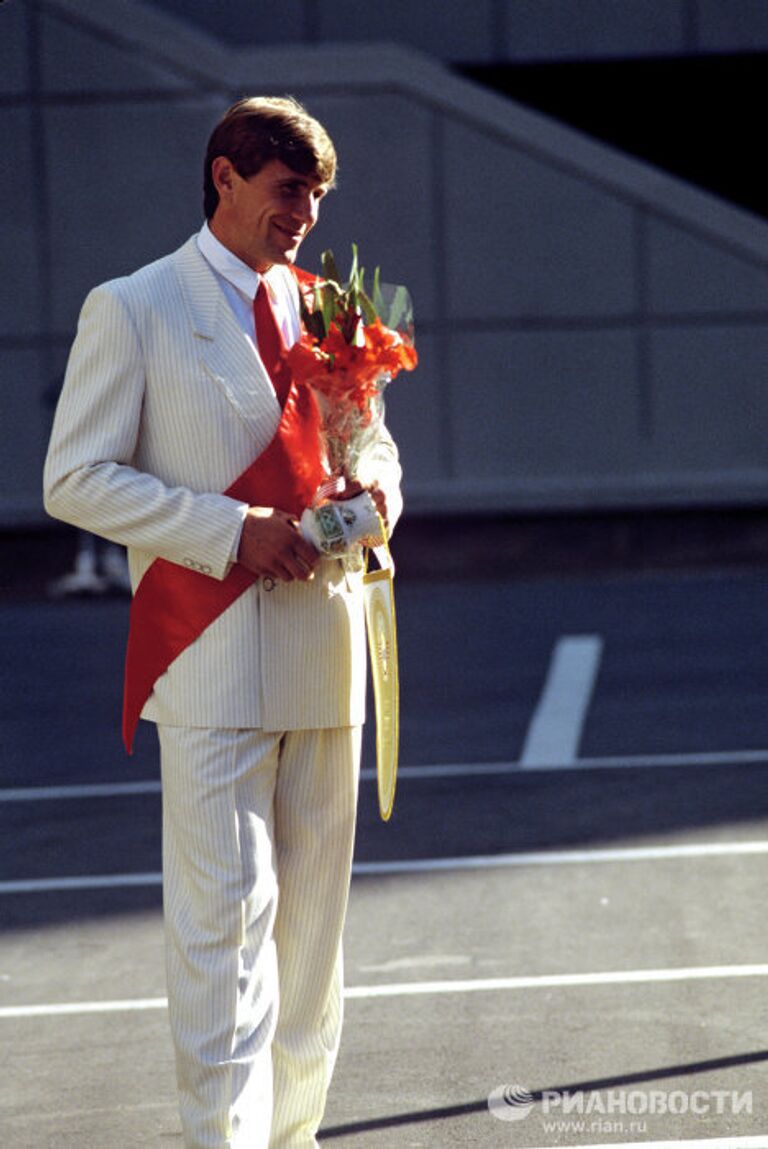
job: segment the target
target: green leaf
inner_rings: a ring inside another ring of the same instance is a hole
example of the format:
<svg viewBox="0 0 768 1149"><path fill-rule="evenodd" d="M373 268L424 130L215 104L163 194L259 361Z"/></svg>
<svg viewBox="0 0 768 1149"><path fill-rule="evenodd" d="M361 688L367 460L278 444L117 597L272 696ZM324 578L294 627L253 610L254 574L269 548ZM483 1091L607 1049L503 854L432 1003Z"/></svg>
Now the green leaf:
<svg viewBox="0 0 768 1149"><path fill-rule="evenodd" d="M356 243L351 244L353 254L352 263L349 275L349 287L355 290L358 286L358 251Z"/></svg>
<svg viewBox="0 0 768 1149"><path fill-rule="evenodd" d="M364 321L366 325L373 323L378 318L378 314L368 294L361 290L359 297L359 302L363 315Z"/></svg>
<svg viewBox="0 0 768 1149"><path fill-rule="evenodd" d="M334 257L332 250L328 249L322 253L321 261L325 278L329 281L334 283L340 290L342 282Z"/></svg>
<svg viewBox="0 0 768 1149"><path fill-rule="evenodd" d="M374 273L374 276L371 302L378 317L383 318L384 301L381 289L380 274L380 267L377 266Z"/></svg>
<svg viewBox="0 0 768 1149"><path fill-rule="evenodd" d="M399 285L395 291L390 314L389 326L396 330L407 320L409 309L409 294L405 286Z"/></svg>
<svg viewBox="0 0 768 1149"><path fill-rule="evenodd" d="M326 289L322 293L322 307L321 309L325 327L326 334L328 331L331 323L335 317L337 306L337 293L333 286L329 283Z"/></svg>
<svg viewBox="0 0 768 1149"><path fill-rule="evenodd" d="M321 341L327 333L322 311L320 290L316 285L313 290L313 307L310 311L302 293L300 296L300 312L301 320L305 330L316 340Z"/></svg>

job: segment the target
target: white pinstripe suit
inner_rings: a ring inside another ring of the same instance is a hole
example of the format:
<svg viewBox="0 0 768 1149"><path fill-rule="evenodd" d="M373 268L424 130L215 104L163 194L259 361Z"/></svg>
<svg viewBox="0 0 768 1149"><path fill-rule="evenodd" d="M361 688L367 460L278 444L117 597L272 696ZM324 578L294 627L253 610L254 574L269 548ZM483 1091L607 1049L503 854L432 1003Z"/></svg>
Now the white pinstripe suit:
<svg viewBox="0 0 768 1149"><path fill-rule="evenodd" d="M281 411L266 372L237 325L214 276L192 238L177 252L127 277L96 288L85 301L54 425L45 472L46 507L51 514L127 546L134 587L156 555L221 578L227 573L244 506L221 493L273 439ZM259 586L243 596L176 661L158 685L144 716L165 723L277 730L338 727L364 718L364 631L360 598L336 562L324 562L313 582L280 585L278 593L264 594ZM365 465L386 490L390 522L395 523L400 509L398 455L387 438ZM270 274L291 276L278 266Z"/></svg>
<svg viewBox="0 0 768 1149"><path fill-rule="evenodd" d="M338 953L351 857L360 723L365 715L365 640L360 587L335 561L323 561L310 582L279 583L270 594L258 583L238 599L161 677L143 713L161 727L169 984L186 1142L193 1149L313 1145L338 1038ZM85 301L54 425L45 471L46 508L53 515L127 546L134 588L156 555L221 579L228 571L246 507L221 493L271 441L281 416L273 386L192 237L179 251L125 278L97 287ZM376 477L386 495L391 524L400 513L399 466L393 442L385 435L365 463L364 482ZM275 1029L277 971L271 963L273 922L284 1005L274 1044L276 1112L270 1140L269 1049ZM291 272L276 266L268 275L283 278L297 307Z"/></svg>

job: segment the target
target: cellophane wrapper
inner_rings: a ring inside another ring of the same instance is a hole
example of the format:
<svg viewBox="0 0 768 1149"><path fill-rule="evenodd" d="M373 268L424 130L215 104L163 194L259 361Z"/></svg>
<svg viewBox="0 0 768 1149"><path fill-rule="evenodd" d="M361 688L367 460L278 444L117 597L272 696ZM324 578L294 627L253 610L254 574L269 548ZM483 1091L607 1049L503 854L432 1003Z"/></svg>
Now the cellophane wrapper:
<svg viewBox="0 0 768 1149"><path fill-rule="evenodd" d="M385 408L383 393L391 378L388 374L382 374L376 382L377 392L368 398L363 412L355 402L338 401L319 391L315 393L321 417L324 453L328 479L319 487L312 504L314 514L327 522L326 536L334 531L333 517L346 517L345 494L349 484L366 478L364 461L366 453L374 450L382 432ZM331 553L342 559L347 569L356 570L362 565L362 551L364 546L379 546L384 542L380 530L376 530L354 540L350 545L339 538L335 544L328 544ZM374 525L368 518L368 531Z"/></svg>
<svg viewBox="0 0 768 1149"><path fill-rule="evenodd" d="M376 381L376 393L367 399L365 409L361 410L357 404L330 397L322 391L314 390L321 417L324 454L330 481L319 488L315 503L329 496L326 492L337 490L343 491L344 481L354 481L359 477L360 464L367 451L374 448L381 435L384 422L385 407L383 393L390 380L389 374L382 374Z"/></svg>

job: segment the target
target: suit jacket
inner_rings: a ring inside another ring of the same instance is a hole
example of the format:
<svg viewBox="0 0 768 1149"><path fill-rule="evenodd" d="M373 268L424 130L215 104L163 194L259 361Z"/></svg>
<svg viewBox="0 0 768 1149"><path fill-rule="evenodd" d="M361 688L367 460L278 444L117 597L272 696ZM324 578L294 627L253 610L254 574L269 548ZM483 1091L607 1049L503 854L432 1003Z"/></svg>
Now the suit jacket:
<svg viewBox="0 0 768 1149"><path fill-rule="evenodd" d="M157 555L222 580L230 566L245 506L221 493L271 441L282 414L267 372L237 323L214 274L192 237L181 249L125 278L114 280L93 290L84 303L54 423L44 474L45 506L52 515L127 546L133 588ZM342 726L364 720L366 654L360 576L345 573L337 560L323 560L311 582L279 583L269 592L259 580L179 656L158 682L142 716L168 724L262 728L272 731ZM361 479L377 479L386 493L391 526L401 510L397 450L386 431L362 463ZM299 298L289 269L273 269L289 279L295 307Z"/></svg>

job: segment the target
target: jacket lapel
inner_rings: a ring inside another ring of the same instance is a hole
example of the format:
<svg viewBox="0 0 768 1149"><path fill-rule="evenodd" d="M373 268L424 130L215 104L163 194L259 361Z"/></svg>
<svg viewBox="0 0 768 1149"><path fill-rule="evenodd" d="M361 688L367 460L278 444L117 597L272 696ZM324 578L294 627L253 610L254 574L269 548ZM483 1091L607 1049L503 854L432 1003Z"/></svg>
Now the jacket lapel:
<svg viewBox="0 0 768 1149"><path fill-rule="evenodd" d="M252 433L259 449L263 450L275 434L281 415L281 409L270 380L252 345L240 329L214 273L200 252L194 236L174 256L176 269L204 369L213 383L220 388L239 416Z"/></svg>

